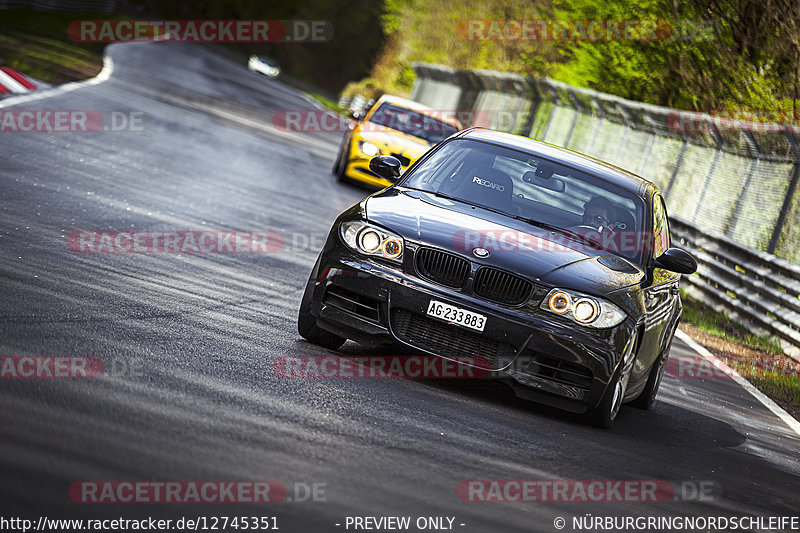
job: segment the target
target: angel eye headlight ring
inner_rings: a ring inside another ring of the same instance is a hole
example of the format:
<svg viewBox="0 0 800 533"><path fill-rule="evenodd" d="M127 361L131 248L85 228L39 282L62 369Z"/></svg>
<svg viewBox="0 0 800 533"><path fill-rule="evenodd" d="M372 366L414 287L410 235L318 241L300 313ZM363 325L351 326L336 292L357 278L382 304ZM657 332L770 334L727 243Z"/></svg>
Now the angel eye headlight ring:
<svg viewBox="0 0 800 533"><path fill-rule="evenodd" d="M361 249L363 251L367 253L373 253L379 250L381 246L381 236L373 229L368 228L361 231L358 238L358 245Z"/></svg>
<svg viewBox="0 0 800 533"><path fill-rule="evenodd" d="M570 296L563 292L555 292L550 296L548 303L551 311L558 314L563 314L568 312L572 307L572 302Z"/></svg>
<svg viewBox="0 0 800 533"><path fill-rule="evenodd" d="M381 250L384 256L389 259L395 259L399 257L402 253L403 247L401 242L398 238L390 237L383 241L381 246Z"/></svg>
<svg viewBox="0 0 800 533"><path fill-rule="evenodd" d="M572 310L572 315L578 322L585 323L589 323L595 320L599 314L599 310L597 305L594 301L587 298L580 298L574 304Z"/></svg>

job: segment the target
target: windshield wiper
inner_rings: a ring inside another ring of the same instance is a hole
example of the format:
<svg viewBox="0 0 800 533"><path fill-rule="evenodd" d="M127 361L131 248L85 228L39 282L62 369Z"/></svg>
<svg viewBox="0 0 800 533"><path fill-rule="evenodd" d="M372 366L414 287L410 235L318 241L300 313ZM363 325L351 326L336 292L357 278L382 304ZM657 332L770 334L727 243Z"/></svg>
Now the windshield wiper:
<svg viewBox="0 0 800 533"><path fill-rule="evenodd" d="M577 240L594 248L599 248L599 243L598 243L575 231L558 226L542 221L517 215L508 215L517 220L523 221L534 226L559 233L572 238L573 240Z"/></svg>
<svg viewBox="0 0 800 533"><path fill-rule="evenodd" d="M410 189L431 194L438 197L455 201L461 203L493 212L508 217L517 218L517 217L499 209L494 208L452 196L436 191L429 191L421 189L417 189L408 187ZM519 217L520 220L525 220L521 217Z"/></svg>
<svg viewBox="0 0 800 533"><path fill-rule="evenodd" d="M558 226L542 221L517 215L510 214L501 210L468 201L437 191L432 191L409 187L406 188L433 195L437 197L451 200L483 209L524 222L537 227L562 234L574 240L590 246L593 248L600 249L600 244L575 231Z"/></svg>

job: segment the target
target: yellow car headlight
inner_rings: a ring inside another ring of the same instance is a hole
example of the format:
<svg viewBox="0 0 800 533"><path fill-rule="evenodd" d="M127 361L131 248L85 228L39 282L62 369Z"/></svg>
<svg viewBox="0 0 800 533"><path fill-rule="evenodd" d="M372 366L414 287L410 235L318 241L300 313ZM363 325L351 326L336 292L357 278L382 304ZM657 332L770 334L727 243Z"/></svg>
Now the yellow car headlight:
<svg viewBox="0 0 800 533"><path fill-rule="evenodd" d="M368 141L362 141L364 140L358 142L358 146L360 151L366 155L372 157L381 154L379 147L372 143Z"/></svg>

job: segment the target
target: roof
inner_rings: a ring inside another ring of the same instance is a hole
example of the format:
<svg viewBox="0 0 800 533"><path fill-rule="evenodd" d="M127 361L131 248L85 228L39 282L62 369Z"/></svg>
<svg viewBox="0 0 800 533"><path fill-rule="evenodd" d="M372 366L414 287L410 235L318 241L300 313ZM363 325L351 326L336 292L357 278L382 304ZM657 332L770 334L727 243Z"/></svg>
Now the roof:
<svg viewBox="0 0 800 533"><path fill-rule="evenodd" d="M595 158L551 144L518 135L492 130L480 128L472 128L461 133L459 137L487 142L508 148L525 151L537 156L557 162L603 179L625 189L641 195L645 189L650 187L658 189L653 183L633 173Z"/></svg>

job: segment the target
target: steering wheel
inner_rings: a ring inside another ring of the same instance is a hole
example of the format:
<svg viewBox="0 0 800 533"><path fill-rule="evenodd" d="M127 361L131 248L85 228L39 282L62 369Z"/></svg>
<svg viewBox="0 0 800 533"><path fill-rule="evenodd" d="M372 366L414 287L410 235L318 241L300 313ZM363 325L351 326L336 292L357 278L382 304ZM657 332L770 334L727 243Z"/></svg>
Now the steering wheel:
<svg viewBox="0 0 800 533"><path fill-rule="evenodd" d="M578 235L580 235L583 241L592 247L598 249L603 245L600 243L604 242L604 234L613 235L614 231L607 227L596 227L585 224L578 224L580 225L570 226L569 230L574 232ZM592 232L587 234L587 230Z"/></svg>
<svg viewBox="0 0 800 533"><path fill-rule="evenodd" d="M584 229L591 230L595 232L600 233L599 228L583 224L582 224L574 226L570 226L570 229Z"/></svg>

